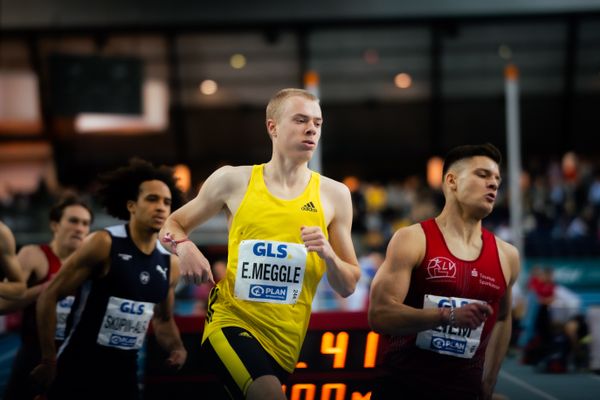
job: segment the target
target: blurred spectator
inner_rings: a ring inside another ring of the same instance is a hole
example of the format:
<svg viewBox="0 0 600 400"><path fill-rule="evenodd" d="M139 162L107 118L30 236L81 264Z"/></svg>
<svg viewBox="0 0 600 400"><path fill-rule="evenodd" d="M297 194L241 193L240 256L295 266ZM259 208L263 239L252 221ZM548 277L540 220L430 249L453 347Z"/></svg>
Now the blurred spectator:
<svg viewBox="0 0 600 400"><path fill-rule="evenodd" d="M589 344L591 337L587 321L583 315L578 314L569 319L569 320L564 327L564 332L569 340L570 346L569 363L571 363L576 370L587 370L589 367Z"/></svg>
<svg viewBox="0 0 600 400"><path fill-rule="evenodd" d="M530 306L530 310L534 311L533 334L527 342L524 350L523 359L523 363L534 365L540 362L549 352L552 347L554 335L552 323L549 310L550 304L554 301L555 291L555 285L553 279L553 272L552 268L546 267L542 269L540 266L533 266L527 286L536 302L535 307Z"/></svg>

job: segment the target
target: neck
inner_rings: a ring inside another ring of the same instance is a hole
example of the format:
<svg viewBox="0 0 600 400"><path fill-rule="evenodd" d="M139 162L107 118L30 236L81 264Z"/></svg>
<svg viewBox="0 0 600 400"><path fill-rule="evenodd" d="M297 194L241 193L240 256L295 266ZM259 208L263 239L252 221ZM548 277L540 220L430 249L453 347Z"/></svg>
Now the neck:
<svg viewBox="0 0 600 400"><path fill-rule="evenodd" d="M450 207L446 206L435 220L438 225L443 232L460 238L465 243L472 243L479 240L481 236L481 219L466 215L459 210L454 210Z"/></svg>
<svg viewBox="0 0 600 400"><path fill-rule="evenodd" d="M59 246L59 245L56 240L53 239L50 243L49 245L54 254L63 262L69 256L73 253L74 249L70 249L63 247Z"/></svg>
<svg viewBox="0 0 600 400"><path fill-rule="evenodd" d="M299 183L304 183L310 176L310 171L306 162L299 162L279 157L274 156L269 162L264 165L263 174L269 181L279 183L289 187Z"/></svg>
<svg viewBox="0 0 600 400"><path fill-rule="evenodd" d="M137 247L143 252L148 254L155 250L156 242L158 236L158 232L152 230L139 224L136 220L132 218L129 222L129 229L132 240Z"/></svg>

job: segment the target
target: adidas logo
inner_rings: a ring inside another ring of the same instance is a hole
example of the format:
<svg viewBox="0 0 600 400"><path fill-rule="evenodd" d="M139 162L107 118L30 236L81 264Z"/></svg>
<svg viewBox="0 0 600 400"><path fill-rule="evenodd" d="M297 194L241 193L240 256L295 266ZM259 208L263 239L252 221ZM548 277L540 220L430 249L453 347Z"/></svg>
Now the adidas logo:
<svg viewBox="0 0 600 400"><path fill-rule="evenodd" d="M317 210L315 207L314 203L312 201L305 204L305 205L301 207L301 210L304 211L317 212Z"/></svg>

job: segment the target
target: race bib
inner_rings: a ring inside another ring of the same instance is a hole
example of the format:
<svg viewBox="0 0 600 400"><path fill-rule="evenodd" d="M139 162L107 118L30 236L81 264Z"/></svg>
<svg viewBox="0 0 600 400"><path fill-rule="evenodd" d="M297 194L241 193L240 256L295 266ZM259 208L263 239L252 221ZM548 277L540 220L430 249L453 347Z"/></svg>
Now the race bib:
<svg viewBox="0 0 600 400"><path fill-rule="evenodd" d="M104 346L128 350L134 350L142 347L148 326L153 316L154 308L154 303L144 302L137 302L126 299L111 296L109 300L100 330L97 339L97 343Z"/></svg>
<svg viewBox="0 0 600 400"><path fill-rule="evenodd" d="M306 265L307 255L306 247L302 244L272 241L250 240L243 240L239 246L237 271L234 292L236 298L251 301L285 304L295 304L301 293Z"/></svg>
<svg viewBox="0 0 600 400"><path fill-rule="evenodd" d="M73 296L67 296L58 302L56 306L56 323L55 340L64 340L66 335L67 319L70 313L75 297Z"/></svg>
<svg viewBox="0 0 600 400"><path fill-rule="evenodd" d="M482 323L478 328L474 329L453 327L449 326L439 326L433 329L419 332L416 339L416 344L419 348L451 356L463 358L472 358L479 347L484 324ZM426 309L448 307L452 305L456 308L472 303L484 303L483 301L470 299L429 295L425 295L423 308Z"/></svg>

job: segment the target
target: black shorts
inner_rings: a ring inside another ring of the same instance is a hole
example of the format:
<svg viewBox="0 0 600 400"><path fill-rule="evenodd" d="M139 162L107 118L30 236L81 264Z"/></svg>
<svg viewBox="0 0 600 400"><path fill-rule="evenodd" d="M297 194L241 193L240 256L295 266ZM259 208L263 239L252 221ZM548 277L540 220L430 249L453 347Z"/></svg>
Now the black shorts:
<svg viewBox="0 0 600 400"><path fill-rule="evenodd" d="M248 389L253 381L261 376L272 375L276 376L282 384L285 383L290 374L280 366L277 362L260 344L251 333L241 327L225 327L212 333L202 344L204 362L208 365L214 366L216 372L225 386L226 391L232 399L244 399Z"/></svg>

